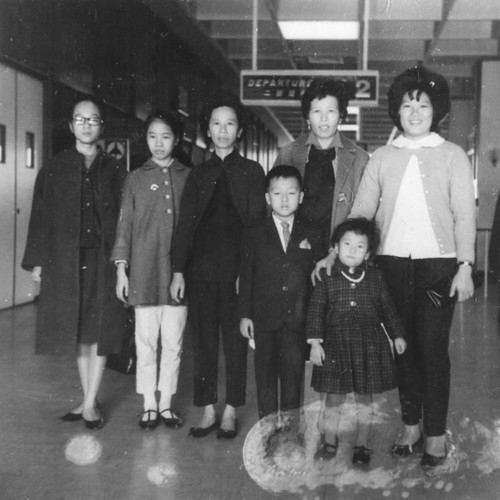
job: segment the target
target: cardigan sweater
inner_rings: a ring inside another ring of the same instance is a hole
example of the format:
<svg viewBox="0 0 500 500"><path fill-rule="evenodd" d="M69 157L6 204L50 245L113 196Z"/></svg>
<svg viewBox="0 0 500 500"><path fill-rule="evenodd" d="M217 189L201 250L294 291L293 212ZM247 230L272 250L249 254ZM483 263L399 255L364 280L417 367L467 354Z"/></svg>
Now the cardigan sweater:
<svg viewBox="0 0 500 500"><path fill-rule="evenodd" d="M456 253L458 261L468 260L474 262L474 247L476 230L474 190L471 167L465 152L458 146L445 140L441 145L434 147L422 147L418 149L399 148L392 145L383 146L374 152L365 170L349 217L358 217L375 218L381 233L382 249L389 229L402 179L411 156L415 155L418 160L431 221L441 255Z"/></svg>

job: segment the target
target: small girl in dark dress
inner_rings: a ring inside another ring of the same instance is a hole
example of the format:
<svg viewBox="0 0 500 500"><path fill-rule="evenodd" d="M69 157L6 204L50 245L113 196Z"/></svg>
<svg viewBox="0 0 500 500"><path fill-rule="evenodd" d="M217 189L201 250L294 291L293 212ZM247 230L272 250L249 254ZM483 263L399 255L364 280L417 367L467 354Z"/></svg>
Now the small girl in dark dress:
<svg viewBox="0 0 500 500"><path fill-rule="evenodd" d="M329 460L336 456L338 445L338 432L341 410L346 394L354 393L356 402L357 436L353 457L353 465L369 465L371 450L367 445L374 414L374 395L396 388L396 372L390 344L385 331L393 341L396 353L401 354L406 350L403 328L379 269L367 264L369 256L375 252L379 241L378 231L374 223L362 218L346 220L337 227L332 237L332 242L337 258L330 277L322 270L322 279L314 288L309 307L307 321L307 335L311 348L310 359L314 365L311 385L315 391L322 393L324 406L318 425L322 438L320 447L315 455L316 459Z"/></svg>

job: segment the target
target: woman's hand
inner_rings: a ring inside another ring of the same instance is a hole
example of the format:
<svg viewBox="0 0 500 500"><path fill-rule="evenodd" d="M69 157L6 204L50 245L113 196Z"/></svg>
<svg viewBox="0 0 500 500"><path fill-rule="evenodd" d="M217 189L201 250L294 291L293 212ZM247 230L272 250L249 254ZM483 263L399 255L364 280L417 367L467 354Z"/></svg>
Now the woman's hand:
<svg viewBox="0 0 500 500"><path fill-rule="evenodd" d="M406 349L407 345L407 344L404 338L400 337L399 337L394 340L394 347L398 355L399 354L400 355L404 353Z"/></svg>
<svg viewBox="0 0 500 500"><path fill-rule="evenodd" d="M317 340L313 340L311 343L310 360L314 365L318 366L322 366L325 358L325 353L321 343Z"/></svg>
<svg viewBox="0 0 500 500"><path fill-rule="evenodd" d="M332 249L326 257L317 262L313 271L311 274L311 279L314 287L316 283L316 279L321 282L320 272L324 267L328 276L332 275L331 274L331 270L335 262L336 258L336 252Z"/></svg>
<svg viewBox="0 0 500 500"><path fill-rule="evenodd" d="M253 322L251 319L247 318L242 318L240 321L240 325L239 327L241 335L249 340L254 338L254 327Z"/></svg>
<svg viewBox="0 0 500 500"><path fill-rule="evenodd" d="M121 262L117 264L117 281L115 290L117 298L121 301L127 304L128 293L129 289L129 282L128 277L126 273L126 267L125 263Z"/></svg>
<svg viewBox="0 0 500 500"><path fill-rule="evenodd" d="M458 301L462 302L472 297L474 293L474 286L472 278L472 267L468 265L459 265L458 270L452 281L449 297L453 297L457 292L458 296Z"/></svg>
<svg viewBox="0 0 500 500"><path fill-rule="evenodd" d="M42 282L41 281L42 267L40 266L34 266L31 274L33 282L38 283Z"/></svg>
<svg viewBox="0 0 500 500"><path fill-rule="evenodd" d="M180 303L184 297L185 287L185 282L184 278L183 273L175 272L173 274L173 278L170 287L170 291L172 299L177 302Z"/></svg>

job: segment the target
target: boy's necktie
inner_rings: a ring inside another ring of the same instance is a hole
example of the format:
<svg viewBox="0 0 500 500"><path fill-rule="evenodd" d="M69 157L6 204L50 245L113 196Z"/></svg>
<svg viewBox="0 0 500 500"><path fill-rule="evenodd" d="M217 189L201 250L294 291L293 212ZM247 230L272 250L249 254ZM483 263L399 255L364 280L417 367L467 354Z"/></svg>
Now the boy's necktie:
<svg viewBox="0 0 500 500"><path fill-rule="evenodd" d="M282 222L281 223L283 230L283 234L285 246L285 249L287 249L290 238L289 222Z"/></svg>

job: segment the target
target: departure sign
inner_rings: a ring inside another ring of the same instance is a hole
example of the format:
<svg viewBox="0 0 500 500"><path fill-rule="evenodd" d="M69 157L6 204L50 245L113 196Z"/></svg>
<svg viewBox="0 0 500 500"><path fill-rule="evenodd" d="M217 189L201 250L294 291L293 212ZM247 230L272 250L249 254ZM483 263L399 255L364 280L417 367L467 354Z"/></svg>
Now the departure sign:
<svg viewBox="0 0 500 500"><path fill-rule="evenodd" d="M378 104L378 89L379 75L378 71L350 71L340 70L334 71L278 70L273 71L263 70L252 71L248 70L242 70L240 78L240 93L242 103L247 105L270 106L300 106L300 98L312 79L316 77L330 77L347 82L351 88L352 96L349 103L352 106L374 106Z"/></svg>

